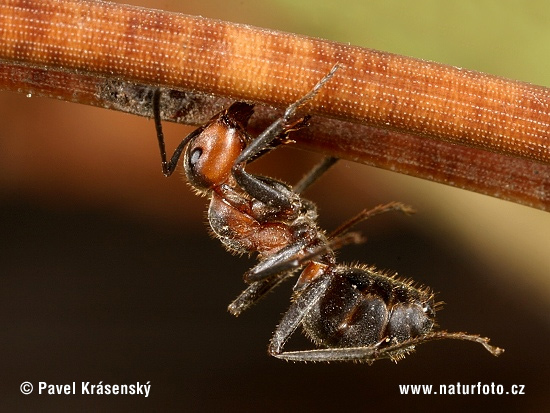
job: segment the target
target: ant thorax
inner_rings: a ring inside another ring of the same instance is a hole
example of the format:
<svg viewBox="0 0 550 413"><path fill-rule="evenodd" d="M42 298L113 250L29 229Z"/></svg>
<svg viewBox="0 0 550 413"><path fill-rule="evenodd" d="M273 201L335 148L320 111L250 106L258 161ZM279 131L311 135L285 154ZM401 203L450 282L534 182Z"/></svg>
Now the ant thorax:
<svg viewBox="0 0 550 413"><path fill-rule="evenodd" d="M208 214L208 218L211 229L216 237L231 251L241 254L259 253L261 257L265 257L300 239L306 239L311 242L318 236L319 232L316 222L317 215L314 205L310 202L305 202L282 183L271 179L264 179L265 182L279 190L287 191L291 200L291 208L282 209L268 205L250 196L241 190L224 185L212 191Z"/></svg>

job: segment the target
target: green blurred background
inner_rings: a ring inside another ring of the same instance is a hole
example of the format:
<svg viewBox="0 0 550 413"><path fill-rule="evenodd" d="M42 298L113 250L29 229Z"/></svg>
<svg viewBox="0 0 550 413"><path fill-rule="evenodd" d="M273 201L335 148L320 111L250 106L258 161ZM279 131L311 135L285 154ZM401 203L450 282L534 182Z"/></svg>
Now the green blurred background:
<svg viewBox="0 0 550 413"><path fill-rule="evenodd" d="M152 121L123 114L51 100L2 92L0 96L0 206L4 235L0 249L0 295L4 348L1 364L0 392L6 406L76 410L83 406L186 411L301 411L358 410L410 408L458 410L484 408L490 411L542 411L549 400L550 362L546 341L550 336L550 215L544 212L374 168L343 162L307 194L319 204L322 226L331 229L364 207L395 199L414 205L418 213L412 217L384 216L361 227L369 243L342 251L342 260L363 262L393 270L433 287L447 304L438 317L443 328L487 335L507 351L499 360L470 343L444 342L428 344L397 365L382 361L371 365L291 365L269 358L265 351L269 337L289 301L291 285L282 288L238 320L224 310L242 287L241 275L253 262L231 256L208 237L204 222L205 201L196 197L176 176L167 181L161 175ZM539 1L337 1L136 1L132 4L221 19L323 38L451 64L550 87L550 3ZM17 389L23 380L59 383L86 380L110 382L152 381L152 396L145 401L138 398L23 397ZM526 396L399 396L397 384L447 384L468 383L526 384ZM318 159L317 155L285 148L254 165L256 171L293 182ZM164 126L172 148L189 129L179 125ZM310 346L299 340L295 346Z"/></svg>

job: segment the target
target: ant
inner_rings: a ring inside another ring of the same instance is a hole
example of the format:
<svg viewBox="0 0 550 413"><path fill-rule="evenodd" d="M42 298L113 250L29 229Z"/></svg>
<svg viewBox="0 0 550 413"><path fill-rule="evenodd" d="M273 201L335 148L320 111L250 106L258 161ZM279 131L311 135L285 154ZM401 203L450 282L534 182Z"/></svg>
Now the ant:
<svg viewBox="0 0 550 413"><path fill-rule="evenodd" d="M229 313L238 316L282 282L301 270L293 292L292 303L274 332L268 348L269 354L281 359L296 361L349 361L370 363L383 358L398 361L414 350L415 346L432 340L447 339L467 340L481 344L494 355L502 354L502 349L489 345L489 339L460 332L433 331L436 313L441 303L434 303L434 295L429 288L414 286L411 281L404 281L370 267L337 265L334 251L345 244L362 242L361 236L349 230L358 223L378 214L390 211L413 212L409 206L394 202L363 211L328 235L317 226L317 214L315 204L299 196L338 160L328 156L292 188L279 180L247 173L245 165L288 140L289 133L307 126L310 116L305 116L292 121L300 108L313 98L338 69L337 64L308 93L288 107L285 112L256 138L250 136L245 129L253 113L253 105L238 101L184 138L167 162L160 112L160 90L156 90L153 97L153 110L164 175L169 177L174 171L184 150L183 165L187 179L197 192L209 198L208 220L212 231L228 250L238 253L257 253L259 262L243 275L248 286L228 307ZM320 348L300 351L283 351L284 345L300 324L308 337Z"/></svg>

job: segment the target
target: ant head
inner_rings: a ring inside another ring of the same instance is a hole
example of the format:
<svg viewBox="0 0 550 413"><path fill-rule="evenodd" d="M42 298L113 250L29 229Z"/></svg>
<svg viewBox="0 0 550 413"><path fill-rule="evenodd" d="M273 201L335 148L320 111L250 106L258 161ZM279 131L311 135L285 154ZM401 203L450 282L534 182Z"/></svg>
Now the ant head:
<svg viewBox="0 0 550 413"><path fill-rule="evenodd" d="M207 190L224 183L229 179L234 162L246 146L247 142L247 136L245 129L253 112L253 106L242 102L236 102L225 111L211 119L208 123L194 133L186 147L184 162L184 168L189 183L199 190Z"/></svg>

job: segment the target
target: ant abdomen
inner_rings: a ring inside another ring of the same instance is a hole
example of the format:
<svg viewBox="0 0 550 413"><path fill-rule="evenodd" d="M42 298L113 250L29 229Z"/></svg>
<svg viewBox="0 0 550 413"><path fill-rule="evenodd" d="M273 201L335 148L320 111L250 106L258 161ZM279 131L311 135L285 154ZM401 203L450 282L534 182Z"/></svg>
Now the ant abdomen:
<svg viewBox="0 0 550 413"><path fill-rule="evenodd" d="M326 289L325 293L303 319L303 326L306 333L316 344L328 347L367 347L376 346L380 348L397 344L429 333L435 325L434 318L435 314L432 293L427 289L417 288L408 283L383 274L371 268L337 266L334 270L334 274Z"/></svg>

